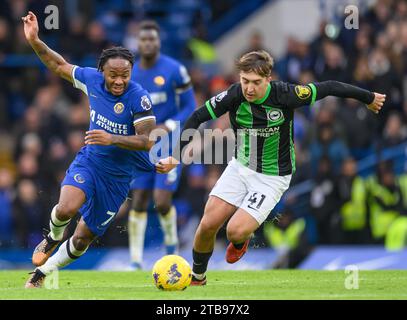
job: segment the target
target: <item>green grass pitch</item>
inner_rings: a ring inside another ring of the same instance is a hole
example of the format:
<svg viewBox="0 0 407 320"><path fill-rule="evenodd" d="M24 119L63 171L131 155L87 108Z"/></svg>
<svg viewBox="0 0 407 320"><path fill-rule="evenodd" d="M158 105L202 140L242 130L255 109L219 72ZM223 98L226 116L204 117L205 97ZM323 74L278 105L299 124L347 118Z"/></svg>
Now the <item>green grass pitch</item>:
<svg viewBox="0 0 407 320"><path fill-rule="evenodd" d="M208 299L221 300L244 299L250 300L313 299L321 300L330 299L407 299L407 270L377 271L358 271L358 289L346 289L345 284L349 275L342 271L273 270L263 271L211 271L207 272L208 284L204 287L190 287L183 291L175 292L161 291L155 288L150 271L113 272L103 271L59 271L59 289L23 289L24 285L28 275L26 270L10 271L0 271L0 299L66 299L83 300L106 299L169 300Z"/></svg>

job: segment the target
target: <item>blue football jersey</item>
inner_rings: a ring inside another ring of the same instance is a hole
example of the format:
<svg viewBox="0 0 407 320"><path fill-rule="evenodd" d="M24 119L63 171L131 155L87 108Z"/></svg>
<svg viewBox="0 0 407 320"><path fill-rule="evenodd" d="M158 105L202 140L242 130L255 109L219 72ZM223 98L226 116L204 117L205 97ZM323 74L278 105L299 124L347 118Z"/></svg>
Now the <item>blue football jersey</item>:
<svg viewBox="0 0 407 320"><path fill-rule="evenodd" d="M134 63L132 74L132 80L138 83L149 92L153 106L153 110L157 124L161 124L170 119L176 122L176 128L168 134L168 140L160 140L153 148L150 153L151 158L156 161L161 158L169 156L175 144L176 144L183 125L190 115L194 112L196 105L190 77L185 66L170 57L160 53L159 57L154 65L147 69L140 68L140 58Z"/></svg>
<svg viewBox="0 0 407 320"><path fill-rule="evenodd" d="M112 134L127 136L135 134L135 130L134 125L140 121L155 118L152 109L152 103L148 92L137 83L130 81L126 90L122 95L116 96L110 93L105 87L105 81L102 73L93 68L83 68L75 66L72 72L73 79L75 87L81 90L88 96L90 111L90 123L89 130L100 129L104 130ZM136 152L115 146L87 145L81 149L81 153L100 170L105 173L126 179L130 179L136 169L148 171L154 170L154 164L149 161L148 153L144 152Z"/></svg>
<svg viewBox="0 0 407 320"><path fill-rule="evenodd" d="M182 124L194 110L195 102L191 101L192 107L182 105L177 97L178 93L189 90L192 94L191 80L186 68L181 64L175 60L161 53L158 60L152 67L146 69L140 68L140 60L136 61L133 67L132 76L132 80L140 84L149 92L153 105L154 114L158 125L169 119L179 120ZM181 108L189 108L182 119L176 116L182 111Z"/></svg>

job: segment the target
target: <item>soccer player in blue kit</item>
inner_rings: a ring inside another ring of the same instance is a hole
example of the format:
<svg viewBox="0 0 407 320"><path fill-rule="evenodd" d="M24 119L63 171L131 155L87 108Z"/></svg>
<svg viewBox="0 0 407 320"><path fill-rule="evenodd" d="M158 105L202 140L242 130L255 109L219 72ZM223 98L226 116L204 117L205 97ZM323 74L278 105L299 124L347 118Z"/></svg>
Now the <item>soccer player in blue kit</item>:
<svg viewBox="0 0 407 320"><path fill-rule="evenodd" d="M132 80L142 85L150 94L153 105L153 111L156 117L157 127L163 129L168 136L161 140L161 152L171 153L171 141L177 141L180 130L187 118L194 112L196 104L190 78L186 69L182 64L160 52L160 29L157 23L151 20L141 22L138 35L138 49L140 57L134 64L132 75ZM129 244L131 264L133 269L141 269L147 218L147 210L149 202L152 196L164 236L164 240L167 254L177 253L178 240L176 223L177 219L176 208L172 204L172 197L178 186L180 179L182 166L179 166L167 174L158 174L154 171L137 173L131 185L132 193L131 209L129 213Z"/></svg>
<svg viewBox="0 0 407 320"><path fill-rule="evenodd" d="M82 68L68 63L57 53L51 50L38 36L39 28L36 16L31 11L23 18L25 37L41 60L50 70L66 80L72 82L75 87L83 91L88 97L90 105L90 126L85 138L85 145L79 152L67 171L63 181L58 203L51 212L50 225L50 232L35 249L32 258L33 264L37 266L26 283L26 288L41 287L46 276L58 268L62 268L82 256L95 238L103 235L128 195L130 182L134 174L134 168L147 171L155 170L154 164L149 161L148 153L133 150L150 150L155 143L149 139L149 134L155 126L155 117L152 112L152 105L148 93L138 84L130 80L134 58L130 51L121 47L115 47L103 51L99 60L98 69L90 68ZM51 256L53 252L62 241L65 228L78 211L82 216L72 236L61 244L57 252Z"/></svg>

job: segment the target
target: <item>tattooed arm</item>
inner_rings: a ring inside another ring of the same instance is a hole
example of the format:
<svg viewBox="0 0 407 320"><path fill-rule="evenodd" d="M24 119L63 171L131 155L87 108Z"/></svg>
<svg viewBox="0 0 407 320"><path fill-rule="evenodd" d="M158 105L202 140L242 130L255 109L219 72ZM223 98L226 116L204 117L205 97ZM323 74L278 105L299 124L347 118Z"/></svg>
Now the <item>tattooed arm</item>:
<svg viewBox="0 0 407 320"><path fill-rule="evenodd" d="M44 64L53 72L64 79L73 82L72 74L72 70L74 66L70 64L60 55L54 51L49 48L44 42L39 39L38 35L39 29L38 22L37 18L33 12L29 11L28 15L22 18L24 25L24 30L25 36L27 40L35 52Z"/></svg>
<svg viewBox="0 0 407 320"><path fill-rule="evenodd" d="M136 135L131 135L127 136L117 135L111 134L103 130L92 130L86 132L85 143L87 145L115 145L121 148L131 150L139 150L148 151L151 149L155 142L154 140L150 140L150 134L153 128L155 128L155 119L150 119L148 120L142 121L136 125L135 124Z"/></svg>

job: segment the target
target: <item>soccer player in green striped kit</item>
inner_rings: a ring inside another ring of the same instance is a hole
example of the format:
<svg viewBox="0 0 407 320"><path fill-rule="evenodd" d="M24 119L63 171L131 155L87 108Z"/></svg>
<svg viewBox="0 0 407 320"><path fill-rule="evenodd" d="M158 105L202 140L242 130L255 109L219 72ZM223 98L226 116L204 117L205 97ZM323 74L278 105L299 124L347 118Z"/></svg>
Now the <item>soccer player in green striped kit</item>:
<svg viewBox="0 0 407 320"><path fill-rule="evenodd" d="M204 214L196 231L193 249L193 276L191 285L205 285L207 265L213 251L216 235L221 226L230 218L227 227L227 236L230 243L226 252L226 261L233 264L240 259L247 250L250 238L254 231L262 224L288 188L292 175L295 171L295 157L293 137L293 121L295 108L311 104L327 96L357 99L362 102L374 113L378 113L384 104L385 95L368 91L351 85L335 81L327 81L305 85L296 85L278 81L272 81L271 76L273 60L266 51L253 51L242 56L235 64L240 74L240 82L232 85L229 89L206 101L205 105L195 111L184 125L183 132L188 129L197 129L201 123L216 118L228 112L231 125L236 137L235 154L211 192L205 207ZM161 160L156 166L158 172L167 173L179 163L185 147L192 138L183 141L181 132L181 140L178 147L179 153Z"/></svg>

